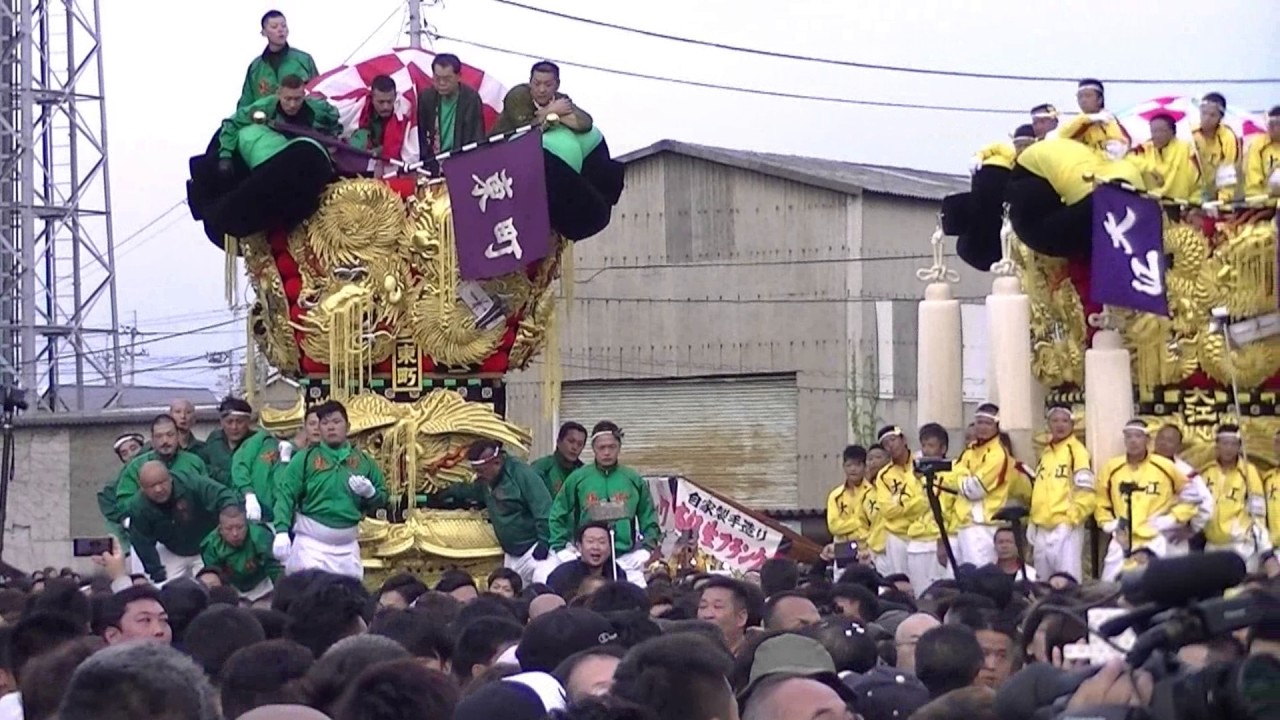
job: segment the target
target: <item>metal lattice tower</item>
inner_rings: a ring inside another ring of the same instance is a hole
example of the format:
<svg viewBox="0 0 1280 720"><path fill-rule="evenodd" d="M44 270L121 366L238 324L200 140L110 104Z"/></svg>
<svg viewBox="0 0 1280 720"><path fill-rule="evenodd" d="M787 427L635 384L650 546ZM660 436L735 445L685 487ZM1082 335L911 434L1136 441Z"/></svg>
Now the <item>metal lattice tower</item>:
<svg viewBox="0 0 1280 720"><path fill-rule="evenodd" d="M114 250L111 223L106 123L98 0L0 0L0 191L0 380L27 388L32 405L53 411L86 409L82 387L87 384L121 388L121 372Z"/></svg>

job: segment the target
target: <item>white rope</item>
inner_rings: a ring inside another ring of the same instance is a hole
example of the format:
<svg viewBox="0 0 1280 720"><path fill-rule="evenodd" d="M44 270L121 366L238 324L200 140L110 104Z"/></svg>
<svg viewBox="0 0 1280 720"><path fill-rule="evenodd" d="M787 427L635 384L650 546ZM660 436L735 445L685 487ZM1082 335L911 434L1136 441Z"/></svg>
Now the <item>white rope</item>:
<svg viewBox="0 0 1280 720"><path fill-rule="evenodd" d="M941 282L954 283L959 281L959 273L947 266L945 260L945 238L940 223L935 229L930 239L932 251L932 264L926 268L921 268L916 271L917 278L923 282Z"/></svg>
<svg viewBox="0 0 1280 720"><path fill-rule="evenodd" d="M1112 311L1111 306L1103 306L1102 312L1090 314L1086 317L1088 325L1098 330L1120 330L1122 326L1121 320Z"/></svg>
<svg viewBox="0 0 1280 720"><path fill-rule="evenodd" d="M1009 209L1006 203L1000 232L1001 252L1001 259L991 265L990 270L992 274L1003 276L1013 276L1017 274L1017 266L1013 259L1012 244L1014 233L1008 213Z"/></svg>

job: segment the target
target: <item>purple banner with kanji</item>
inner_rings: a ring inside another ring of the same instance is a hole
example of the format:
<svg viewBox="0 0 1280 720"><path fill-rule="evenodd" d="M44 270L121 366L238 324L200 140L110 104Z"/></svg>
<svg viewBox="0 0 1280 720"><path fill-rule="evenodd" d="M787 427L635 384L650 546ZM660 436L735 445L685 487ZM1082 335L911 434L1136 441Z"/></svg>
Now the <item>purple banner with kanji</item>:
<svg viewBox="0 0 1280 720"><path fill-rule="evenodd" d="M1092 194L1093 211L1092 216L1091 300L1096 303L1132 309L1165 317L1169 315L1165 283L1166 262L1163 246L1163 212L1158 202L1114 186L1102 184Z"/></svg>
<svg viewBox="0 0 1280 720"><path fill-rule="evenodd" d="M445 158L442 167L450 197L460 275L463 280L479 280L498 277L519 271L550 254L552 246L541 134L532 130L513 140L496 142Z"/></svg>

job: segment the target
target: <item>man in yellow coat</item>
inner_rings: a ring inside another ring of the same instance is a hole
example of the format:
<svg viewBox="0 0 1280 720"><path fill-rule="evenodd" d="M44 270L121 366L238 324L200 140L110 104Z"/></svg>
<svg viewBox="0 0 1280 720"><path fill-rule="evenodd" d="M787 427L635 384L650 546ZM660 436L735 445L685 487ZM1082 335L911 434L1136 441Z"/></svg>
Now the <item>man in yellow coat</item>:
<svg viewBox="0 0 1280 720"><path fill-rule="evenodd" d="M1269 542L1265 530L1265 491L1259 471L1242 454L1242 437L1239 427L1233 424L1224 424L1218 428L1215 440L1215 461L1203 469L1202 475L1216 501L1214 512L1204 531L1207 551L1228 551L1237 553L1244 559L1250 571L1255 571L1261 551L1269 549ZM1259 519L1255 526L1255 516Z"/></svg>
<svg viewBox="0 0 1280 720"><path fill-rule="evenodd" d="M1200 104L1199 125L1192 134L1201 175L1201 199L1227 202L1233 199L1238 183L1238 166L1241 154L1240 140L1232 129L1223 123L1227 102L1222 93L1210 92L1203 97Z"/></svg>
<svg viewBox="0 0 1280 720"><path fill-rule="evenodd" d="M1162 113L1150 118L1151 140L1140 145L1135 162L1142 169L1148 191L1172 200L1190 200L1196 194L1200 180L1200 175L1191 144L1176 137L1177 132L1175 119L1170 114Z"/></svg>
<svg viewBox="0 0 1280 720"><path fill-rule="evenodd" d="M860 549L866 544L870 528L864 523L865 515L863 511L864 497L870 489L870 483L866 482L866 450L858 445L848 445L843 452L843 462L844 482L830 492L827 501L826 517L828 529L835 542L857 542Z"/></svg>
<svg viewBox="0 0 1280 720"><path fill-rule="evenodd" d="M1137 550L1144 550L1157 557L1164 556L1166 548L1165 531L1189 520L1196 512L1195 506L1181 502L1180 494L1189 482L1186 477L1170 460L1149 451L1149 431L1145 421L1134 419L1125 424L1124 433L1125 454L1109 460L1097 477L1097 503L1095 518L1101 528L1111 539L1104 562L1102 580L1113 582L1125 568L1126 560Z"/></svg>
<svg viewBox="0 0 1280 720"><path fill-rule="evenodd" d="M1104 85L1098 80L1090 78L1078 81L1077 102L1081 113L1060 129L1058 134L1060 138L1075 140L1084 144L1108 159L1115 160L1122 158L1129 152L1132 140L1127 133L1112 114L1105 107Z"/></svg>
<svg viewBox="0 0 1280 720"><path fill-rule="evenodd" d="M890 462L879 471L874 482L877 509L884 531L885 550L876 568L884 575L908 573L908 541L909 529L915 521L928 512L922 479L916 474L913 455L902 430L894 425L880 429L879 442L889 454Z"/></svg>
<svg viewBox="0 0 1280 720"><path fill-rule="evenodd" d="M938 480L940 487L955 494L954 511L957 543L955 549L957 563L980 567L996 562L994 537L1001 523L993 517L1007 504L1013 484L1015 461L1001 441L998 406L985 402L977 408L974 417L974 442L969 445L954 464L952 473Z"/></svg>
<svg viewBox="0 0 1280 720"><path fill-rule="evenodd" d="M1067 573L1078 581L1083 580L1083 552L1084 526L1096 507L1096 477L1092 470L1089 452L1076 436L1073 412L1067 404L1055 404L1046 412L1050 438L1039 460L1033 488L1027 537L1034 546L1034 563L1037 576L1047 578L1058 573Z"/></svg>
<svg viewBox="0 0 1280 720"><path fill-rule="evenodd" d="M1280 104L1268 110L1268 132L1253 137L1245 156L1245 193L1247 198L1252 198L1265 196L1280 197Z"/></svg>

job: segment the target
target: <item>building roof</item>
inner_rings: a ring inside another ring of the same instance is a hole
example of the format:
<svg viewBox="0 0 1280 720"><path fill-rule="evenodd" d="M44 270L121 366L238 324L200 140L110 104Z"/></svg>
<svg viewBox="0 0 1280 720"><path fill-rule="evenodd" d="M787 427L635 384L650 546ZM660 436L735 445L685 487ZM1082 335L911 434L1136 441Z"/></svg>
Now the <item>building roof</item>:
<svg viewBox="0 0 1280 720"><path fill-rule="evenodd" d="M630 163L666 152L670 152L817 187L850 194L870 193L925 200L940 200L947 195L968 190L968 177L911 169L861 164L828 159L740 150L695 144L667 139L617 157L620 162Z"/></svg>
<svg viewBox="0 0 1280 720"><path fill-rule="evenodd" d="M112 401L116 394L116 388L108 386L83 385L85 407L87 411L107 409L128 409L158 408L162 410L170 405L174 400L187 399L196 407L218 405L219 399L209 388L199 387L126 386L120 389L120 398L112 405ZM77 387L62 387L61 394L65 402L70 405L75 403Z"/></svg>

